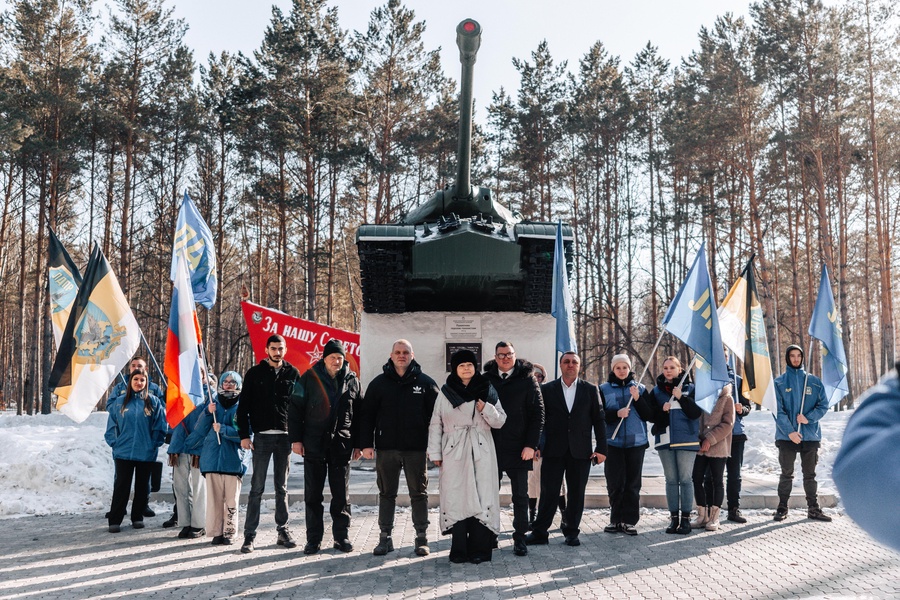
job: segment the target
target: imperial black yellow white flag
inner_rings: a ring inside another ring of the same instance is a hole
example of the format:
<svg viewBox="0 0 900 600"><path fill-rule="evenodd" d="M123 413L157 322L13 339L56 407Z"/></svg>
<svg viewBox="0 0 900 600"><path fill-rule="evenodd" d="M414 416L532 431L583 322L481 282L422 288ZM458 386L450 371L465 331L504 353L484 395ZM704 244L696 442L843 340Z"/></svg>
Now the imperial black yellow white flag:
<svg viewBox="0 0 900 600"><path fill-rule="evenodd" d="M49 282L50 304L52 326L56 348L59 348L63 333L73 304L82 281L81 274L68 253L57 237L54 231L50 228L49 259Z"/></svg>
<svg viewBox="0 0 900 600"><path fill-rule="evenodd" d="M58 396L57 409L79 424L86 419L120 371L133 356L140 344L140 329L117 280L108 262L97 245L95 245L65 327L49 380L49 387Z"/></svg>

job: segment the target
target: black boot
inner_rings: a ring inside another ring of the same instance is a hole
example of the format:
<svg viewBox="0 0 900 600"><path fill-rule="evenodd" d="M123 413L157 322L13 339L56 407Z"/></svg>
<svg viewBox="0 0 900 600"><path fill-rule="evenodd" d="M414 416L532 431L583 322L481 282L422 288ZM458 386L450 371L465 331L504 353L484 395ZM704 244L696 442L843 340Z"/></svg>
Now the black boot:
<svg viewBox="0 0 900 600"><path fill-rule="evenodd" d="M529 498L529 521L527 530L531 531L533 527L534 521L536 517L537 499Z"/></svg>
<svg viewBox="0 0 900 600"><path fill-rule="evenodd" d="M679 516L677 512L670 514L670 525L666 528L665 533L670 534L676 534L679 524Z"/></svg>
<svg viewBox="0 0 900 600"><path fill-rule="evenodd" d="M560 529L563 530L567 529L566 512L566 498L564 495L560 495L558 501L558 505L561 515Z"/></svg>
<svg viewBox="0 0 900 600"><path fill-rule="evenodd" d="M681 515L679 525L675 533L682 534L688 534L691 532L690 517L690 512L682 512Z"/></svg>

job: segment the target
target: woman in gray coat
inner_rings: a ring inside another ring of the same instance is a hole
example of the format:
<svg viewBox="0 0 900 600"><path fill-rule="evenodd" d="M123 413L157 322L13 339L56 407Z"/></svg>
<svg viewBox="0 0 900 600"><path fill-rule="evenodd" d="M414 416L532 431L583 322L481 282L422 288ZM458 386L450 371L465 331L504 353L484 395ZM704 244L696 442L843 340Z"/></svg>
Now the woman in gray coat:
<svg viewBox="0 0 900 600"><path fill-rule="evenodd" d="M495 448L490 428L499 428L505 423L506 415L501 406L496 392L487 379L478 372L478 362L474 352L462 349L451 357L451 372L437 399L430 424L428 447L429 458L440 468L440 525L443 534L453 533L449 560L455 563L470 562L477 564L491 559L493 537L500 532L499 476Z"/></svg>

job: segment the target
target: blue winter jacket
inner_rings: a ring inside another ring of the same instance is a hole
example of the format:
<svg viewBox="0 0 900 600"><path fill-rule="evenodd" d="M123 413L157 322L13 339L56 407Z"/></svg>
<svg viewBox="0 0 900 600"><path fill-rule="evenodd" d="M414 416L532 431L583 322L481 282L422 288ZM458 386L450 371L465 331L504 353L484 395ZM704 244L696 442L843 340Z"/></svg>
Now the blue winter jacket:
<svg viewBox="0 0 900 600"><path fill-rule="evenodd" d="M619 425L621 418L616 415L617 411L626 407L631 399L630 388L634 385L633 374L629 374L628 378L623 381L610 374L608 381L599 386L607 421L606 429L608 446L620 448L649 447L646 420L652 419L652 409L648 402L650 398L646 388L643 384L638 385L639 399L633 403L628 417ZM611 437L618 426L615 438Z"/></svg>
<svg viewBox="0 0 900 600"><path fill-rule="evenodd" d="M126 406L123 414L121 409L126 396L120 397L108 405L108 419L105 440L112 449L114 459L148 462L156 461L159 448L164 441L168 428L162 403L155 395L150 395L151 405L151 412L149 416L144 413L144 399L134 395Z"/></svg>
<svg viewBox="0 0 900 600"><path fill-rule="evenodd" d="M682 396L680 400L672 400L673 405L668 412L662 410L663 405L670 400L671 395L670 386L665 381L664 377L660 375L657 381L657 386L653 389L654 407L654 425L651 430L654 435L654 446L657 450L664 449L698 451L700 446L699 433L699 418L702 412L693 399L694 387L692 383L685 382L682 387ZM676 379L680 380L683 374Z"/></svg>
<svg viewBox="0 0 900 600"><path fill-rule="evenodd" d="M193 455L199 455L201 450L202 444L188 446L186 440L195 427L200 414L205 410L208 403L209 394L215 403L218 394L204 385L204 401L193 409L172 432L168 448L168 454L178 454L185 453Z"/></svg>
<svg viewBox="0 0 900 600"><path fill-rule="evenodd" d="M124 396L127 389L127 384L120 379L112 389L108 396L107 410L112 401L119 399ZM151 394L162 400L164 406L165 393L156 383L148 380L147 390Z"/></svg>
<svg viewBox="0 0 900 600"><path fill-rule="evenodd" d="M221 425L218 437L212 427L214 421L212 416L206 407L200 414L193 431L187 438L186 443L189 447L200 446L200 469L202 474L213 473L241 476L246 472L249 452L240 447L241 440L238 432L236 418L238 402L226 409L221 402L216 402L216 419Z"/></svg>
<svg viewBox="0 0 900 600"><path fill-rule="evenodd" d="M891 509L900 497L900 470L896 466L900 461L900 445L897 440L900 429L900 381L896 369L860 397L858 407L848 422L844 432L843 441L833 466L833 477L848 515L877 540L900 551L900 512Z"/></svg>
<svg viewBox="0 0 900 600"><path fill-rule="evenodd" d="M819 421L828 411L828 400L826 396L820 379L813 375L808 375L804 369L787 366L785 373L776 378L774 382L777 410L775 417L776 425L776 440L789 440L789 434L797 429L797 416L801 409L801 402L804 396L803 389L804 380L806 380L805 398L802 410L809 422L801 426L800 433L804 442L821 440Z"/></svg>

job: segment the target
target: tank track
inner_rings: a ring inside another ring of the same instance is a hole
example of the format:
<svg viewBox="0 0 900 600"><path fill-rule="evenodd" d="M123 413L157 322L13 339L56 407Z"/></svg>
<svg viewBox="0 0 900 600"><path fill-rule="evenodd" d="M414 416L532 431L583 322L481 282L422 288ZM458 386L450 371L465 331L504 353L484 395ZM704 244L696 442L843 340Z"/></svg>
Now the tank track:
<svg viewBox="0 0 900 600"><path fill-rule="evenodd" d="M362 292L365 311L369 313L402 313L406 311L405 287L406 289L405 273L408 269L407 263L410 244L406 242L361 242L359 246L359 252Z"/></svg>
<svg viewBox="0 0 900 600"><path fill-rule="evenodd" d="M527 313L549 313L552 307L553 265L554 241L539 239L520 239L520 243L523 247L522 254L525 271L525 290L523 306L523 311ZM573 266L571 261L572 251L572 242L565 242L565 249L567 273L571 277Z"/></svg>

